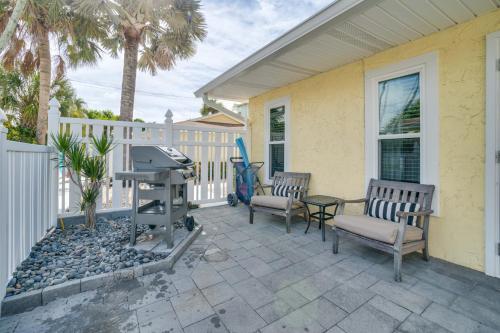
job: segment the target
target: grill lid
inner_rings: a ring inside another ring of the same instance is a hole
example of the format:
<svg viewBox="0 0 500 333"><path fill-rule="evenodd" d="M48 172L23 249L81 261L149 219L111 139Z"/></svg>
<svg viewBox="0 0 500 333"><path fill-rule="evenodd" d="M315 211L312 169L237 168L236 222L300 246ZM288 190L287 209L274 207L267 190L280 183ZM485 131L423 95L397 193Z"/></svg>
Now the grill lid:
<svg viewBox="0 0 500 333"><path fill-rule="evenodd" d="M131 147L130 154L134 166L134 170L148 170L171 169L184 169L193 166L193 161L173 147L161 146L152 146L136 145Z"/></svg>

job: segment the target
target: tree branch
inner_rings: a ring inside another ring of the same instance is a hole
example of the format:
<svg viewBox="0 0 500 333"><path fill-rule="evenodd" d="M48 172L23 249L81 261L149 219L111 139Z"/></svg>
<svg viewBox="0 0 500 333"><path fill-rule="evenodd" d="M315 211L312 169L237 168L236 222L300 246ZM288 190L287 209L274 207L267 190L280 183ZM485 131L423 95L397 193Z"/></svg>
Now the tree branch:
<svg viewBox="0 0 500 333"><path fill-rule="evenodd" d="M7 25L5 29L0 37L0 54L4 50L8 42L12 37L20 17L24 11L28 0L17 0L16 5L14 9Z"/></svg>

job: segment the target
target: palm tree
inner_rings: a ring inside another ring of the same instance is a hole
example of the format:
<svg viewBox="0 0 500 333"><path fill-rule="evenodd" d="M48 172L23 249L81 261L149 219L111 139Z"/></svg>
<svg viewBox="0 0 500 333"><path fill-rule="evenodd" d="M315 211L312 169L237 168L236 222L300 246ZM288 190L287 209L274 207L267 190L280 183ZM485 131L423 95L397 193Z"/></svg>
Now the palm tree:
<svg viewBox="0 0 500 333"><path fill-rule="evenodd" d="M3 67L8 70L19 68L23 74L39 71L39 89L37 125L37 141L41 144L46 142L48 107L52 75L51 40L55 41L59 53L55 57L58 63L56 67L57 77L62 75L66 65L75 66L83 64L93 64L100 58L97 40L103 36L104 28L97 22L75 14L68 0L29 0L19 20L7 50L2 54ZM6 21L17 1L9 0L9 5L4 7L0 13L0 21Z"/></svg>
<svg viewBox="0 0 500 333"><path fill-rule="evenodd" d="M36 128L39 103L39 96L40 76L38 72L31 73L26 75L17 70L7 71L0 67L0 108L6 112L8 119L9 131L8 135L10 140L36 143ZM85 103L82 99L77 96L75 90L68 79L64 77L57 77L52 81L51 86L50 98L56 98L60 104L60 112L62 117L70 117L83 118L87 117L87 111ZM22 136L18 134L22 132Z"/></svg>
<svg viewBox="0 0 500 333"><path fill-rule="evenodd" d="M0 30L4 30L3 31L0 38L0 52L2 52L14 33L18 22L24 10L28 0L17 0L15 6L12 10L12 12L9 16L8 22L2 21L1 23L4 27ZM5 7L9 6L8 2L1 2L0 6ZM4 11L6 9L2 8L0 11Z"/></svg>
<svg viewBox="0 0 500 333"><path fill-rule="evenodd" d="M80 12L106 22L109 27L109 37L102 44L111 51L112 55L117 56L119 51L124 50L124 58L120 112L120 119L132 122L137 69L155 75L158 69L165 70L171 69L179 59L185 59L195 55L195 42L203 40L206 35L206 29L205 20L200 10L200 2L196 0L75 0Z"/></svg>

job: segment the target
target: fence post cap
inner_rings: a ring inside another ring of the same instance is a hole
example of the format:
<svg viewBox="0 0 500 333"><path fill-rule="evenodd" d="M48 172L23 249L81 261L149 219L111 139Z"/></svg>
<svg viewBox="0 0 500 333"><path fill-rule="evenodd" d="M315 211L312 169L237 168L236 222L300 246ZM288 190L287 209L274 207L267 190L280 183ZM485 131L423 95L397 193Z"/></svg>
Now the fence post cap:
<svg viewBox="0 0 500 333"><path fill-rule="evenodd" d="M172 120L173 114L171 110L169 109L168 109L165 114L165 123L173 121Z"/></svg>
<svg viewBox="0 0 500 333"><path fill-rule="evenodd" d="M60 105L59 101L55 98L51 98L49 102L50 110L48 111L54 112L54 111L59 113L59 109Z"/></svg>

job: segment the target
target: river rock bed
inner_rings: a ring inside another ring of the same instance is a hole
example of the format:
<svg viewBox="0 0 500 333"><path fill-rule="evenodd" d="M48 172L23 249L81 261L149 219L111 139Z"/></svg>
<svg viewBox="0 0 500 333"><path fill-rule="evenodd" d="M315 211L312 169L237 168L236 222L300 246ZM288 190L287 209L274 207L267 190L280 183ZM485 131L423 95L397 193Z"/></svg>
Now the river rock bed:
<svg viewBox="0 0 500 333"><path fill-rule="evenodd" d="M97 221L95 230L90 230L81 225L67 226L64 231L58 228L51 234L33 246L29 255L17 268L7 286L6 297L19 294L23 292L39 289L49 286L60 284L66 281L113 271L163 259L167 257L167 253L156 253L151 251L139 250L128 247L130 224L130 219L125 217L112 220L108 220L101 218ZM137 225L137 236L150 229L145 225ZM176 228L182 227L176 224Z"/></svg>

